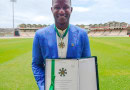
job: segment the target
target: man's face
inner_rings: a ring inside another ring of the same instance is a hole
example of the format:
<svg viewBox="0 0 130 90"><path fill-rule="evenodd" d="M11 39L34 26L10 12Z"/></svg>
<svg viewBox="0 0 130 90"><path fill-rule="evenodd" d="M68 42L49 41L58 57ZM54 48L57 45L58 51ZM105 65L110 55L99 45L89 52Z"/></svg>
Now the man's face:
<svg viewBox="0 0 130 90"><path fill-rule="evenodd" d="M60 24L64 24L69 22L69 20L72 10L71 4L70 0L53 0L52 6L51 9L55 19L55 22Z"/></svg>

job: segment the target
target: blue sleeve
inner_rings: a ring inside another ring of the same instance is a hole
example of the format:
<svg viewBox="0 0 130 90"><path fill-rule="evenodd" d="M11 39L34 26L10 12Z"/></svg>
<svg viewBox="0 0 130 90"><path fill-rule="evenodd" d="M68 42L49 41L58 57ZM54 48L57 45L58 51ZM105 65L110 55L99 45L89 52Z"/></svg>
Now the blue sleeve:
<svg viewBox="0 0 130 90"><path fill-rule="evenodd" d="M83 48L82 57L91 57L91 53L90 49L89 40L87 33L85 32L83 35Z"/></svg>
<svg viewBox="0 0 130 90"><path fill-rule="evenodd" d="M39 90L44 90L45 76L44 78L45 74L45 70L43 60L44 62L41 52L41 48L39 44L39 38L37 32L36 32L33 43L32 59L32 70L36 81L39 88Z"/></svg>

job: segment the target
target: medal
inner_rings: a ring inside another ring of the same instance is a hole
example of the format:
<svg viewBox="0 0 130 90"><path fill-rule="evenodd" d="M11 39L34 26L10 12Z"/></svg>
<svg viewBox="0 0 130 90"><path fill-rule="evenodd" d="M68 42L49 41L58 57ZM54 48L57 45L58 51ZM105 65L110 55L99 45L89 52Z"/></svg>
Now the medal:
<svg viewBox="0 0 130 90"><path fill-rule="evenodd" d="M63 35L60 35L55 25L55 30L57 34L60 39L61 42L58 44L59 48L63 48L62 49L65 47L65 43L62 41L67 34L69 28L69 24L68 27Z"/></svg>
<svg viewBox="0 0 130 90"><path fill-rule="evenodd" d="M64 48L65 46L64 42L60 42L58 45L60 48Z"/></svg>
<svg viewBox="0 0 130 90"><path fill-rule="evenodd" d="M65 43L61 41L63 40L61 37L60 40L61 42L58 44L59 47L63 49L65 47Z"/></svg>

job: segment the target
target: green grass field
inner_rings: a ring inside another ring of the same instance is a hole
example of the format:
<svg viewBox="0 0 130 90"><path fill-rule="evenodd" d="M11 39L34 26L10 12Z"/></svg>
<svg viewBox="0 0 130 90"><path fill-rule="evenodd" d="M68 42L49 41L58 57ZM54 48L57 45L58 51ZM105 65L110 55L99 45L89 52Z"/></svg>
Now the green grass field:
<svg viewBox="0 0 130 90"><path fill-rule="evenodd" d="M100 90L130 90L130 38L128 37L91 37L90 39L90 43L92 56L96 56L98 57L98 61L99 77ZM0 90L38 90L36 83L34 79L31 67L32 55L32 47L33 39L0 39Z"/></svg>

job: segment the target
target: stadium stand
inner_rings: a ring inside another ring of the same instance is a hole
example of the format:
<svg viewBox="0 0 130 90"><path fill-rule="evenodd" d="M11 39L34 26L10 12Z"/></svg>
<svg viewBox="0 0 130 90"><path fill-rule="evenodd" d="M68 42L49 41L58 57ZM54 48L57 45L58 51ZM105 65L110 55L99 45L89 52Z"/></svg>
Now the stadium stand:
<svg viewBox="0 0 130 90"><path fill-rule="evenodd" d="M48 26L48 25L43 24L45 25L37 24L39 25L34 24L30 25L32 24L21 24L18 26L20 30L20 37L34 37L36 31L41 28Z"/></svg>
<svg viewBox="0 0 130 90"><path fill-rule="evenodd" d="M23 37L34 37L35 33L36 32L20 32L20 36Z"/></svg>
<svg viewBox="0 0 130 90"><path fill-rule="evenodd" d="M130 25L126 24L128 23L123 22L119 22L111 21L113 22L109 22L102 24L98 24L82 25L84 24L78 25L78 24L76 25L87 30L86 32L88 32L88 36L93 37L98 37L102 36L100 37L104 36L103 37L107 36L111 37L112 36L129 36L130 38ZM50 25L47 25L43 24L45 25L37 24L39 25L33 24L20 24L17 29L16 27L15 30L11 28L0 28L0 37L17 37L15 36L20 37L30 37L28 38L32 37L30 38L34 37L36 31L41 28L48 26Z"/></svg>
<svg viewBox="0 0 130 90"><path fill-rule="evenodd" d="M108 36L110 34L110 30L105 30L103 34L103 36Z"/></svg>
<svg viewBox="0 0 130 90"><path fill-rule="evenodd" d="M28 34L25 32L20 32L20 36L23 37L28 37Z"/></svg>
<svg viewBox="0 0 130 90"><path fill-rule="evenodd" d="M118 36L120 32L120 30L111 30L111 32L107 35L112 36Z"/></svg>
<svg viewBox="0 0 130 90"><path fill-rule="evenodd" d="M88 31L88 36L90 36L94 35L95 31L90 31L89 33Z"/></svg>
<svg viewBox="0 0 130 90"><path fill-rule="evenodd" d="M93 24L87 25L82 25L84 24L78 25L78 24L76 25L80 27L88 30L88 36L92 36L93 37L98 36L96 37L101 36L127 36L128 32L127 34L127 30L128 24L124 22L117 22L114 21L110 22L102 24L97 24L91 25ZM42 28L47 26L49 25L45 25L37 24L39 25L34 24L30 25L32 24L23 24L19 25L20 32L20 36L23 37L34 37L36 30L39 30L37 29Z"/></svg>
<svg viewBox="0 0 130 90"><path fill-rule="evenodd" d="M127 35L127 30L121 30L121 33L120 31L119 36L123 36Z"/></svg>
<svg viewBox="0 0 130 90"><path fill-rule="evenodd" d="M14 35L14 29L12 28L0 28L0 37L13 37Z"/></svg>
<svg viewBox="0 0 130 90"><path fill-rule="evenodd" d="M121 22L117 22L113 21L114 22L110 22L103 24L93 24L95 25L90 24L88 29L89 29L88 37L89 36L127 36L130 34L128 33L130 25L126 24L128 23L123 22L119 23Z"/></svg>
<svg viewBox="0 0 130 90"><path fill-rule="evenodd" d="M103 35L104 31L100 30L101 31L97 30L94 35L95 36L99 36Z"/></svg>

